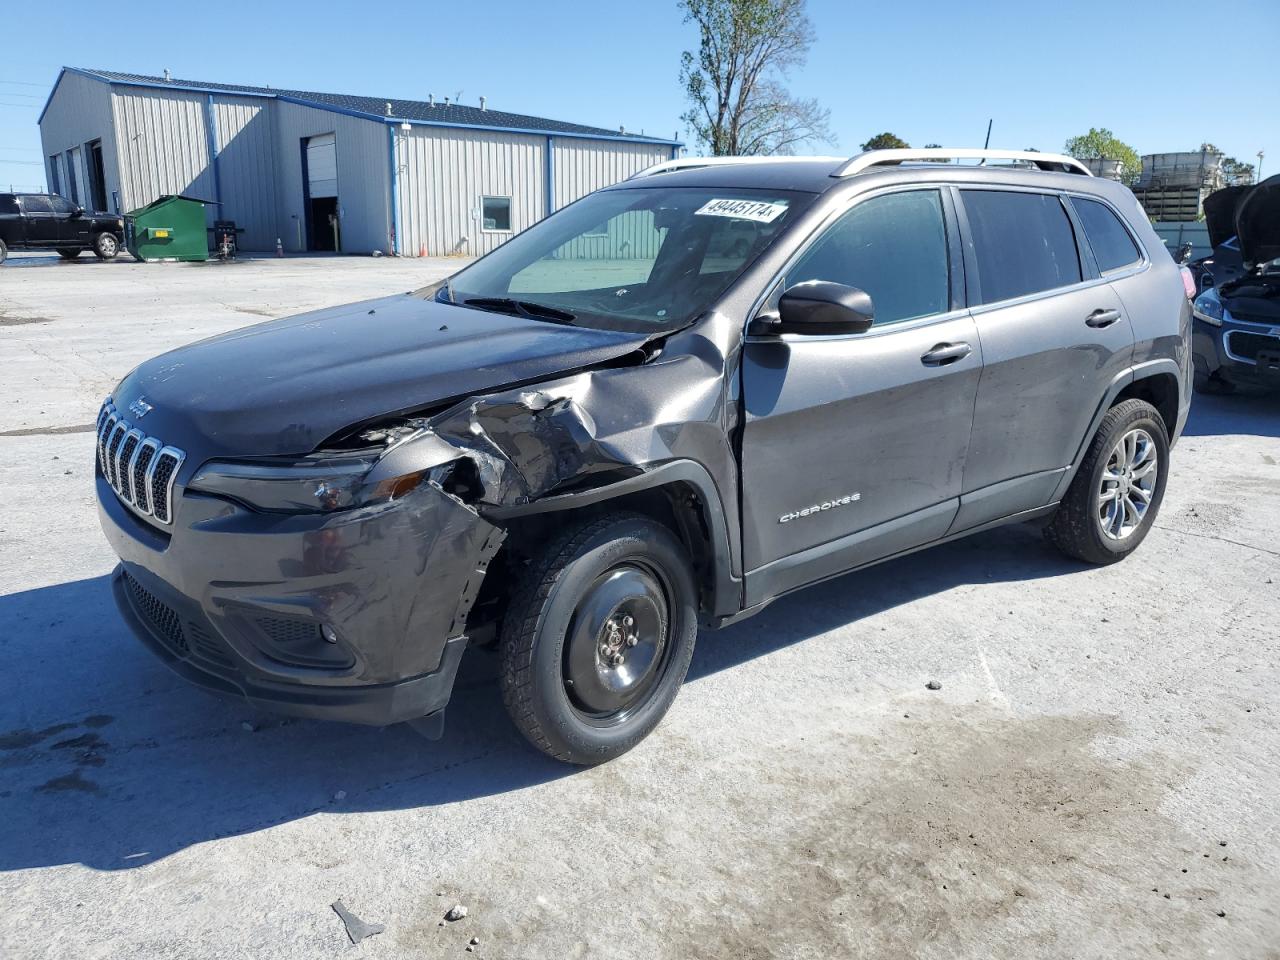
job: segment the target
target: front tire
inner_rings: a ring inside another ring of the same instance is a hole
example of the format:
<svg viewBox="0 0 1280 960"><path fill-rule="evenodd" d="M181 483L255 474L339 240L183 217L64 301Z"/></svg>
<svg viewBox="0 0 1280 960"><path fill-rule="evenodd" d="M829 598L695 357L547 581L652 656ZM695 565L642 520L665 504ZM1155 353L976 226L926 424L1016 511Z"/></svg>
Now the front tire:
<svg viewBox="0 0 1280 960"><path fill-rule="evenodd" d="M1169 467L1169 447L1165 424L1156 409L1144 401L1132 399L1113 406L1105 416L1067 492L1045 531L1046 538L1069 556L1094 564L1110 564L1125 558L1142 542L1153 524L1163 498Z"/></svg>
<svg viewBox="0 0 1280 960"><path fill-rule="evenodd" d="M8 249L5 243L0 239L0 266L7 260Z"/></svg>
<svg viewBox="0 0 1280 960"><path fill-rule="evenodd" d="M105 261L114 259L119 251L119 242L115 235L109 232L102 232L95 237L93 243L93 251L98 258Z"/></svg>
<svg viewBox="0 0 1280 960"><path fill-rule="evenodd" d="M519 577L503 622L501 641L501 686L507 711L520 731L537 748L561 761L588 766L612 759L632 748L655 728L669 708L687 672L696 639L697 592L687 552L668 527L636 513L615 513L574 525L538 552Z"/></svg>

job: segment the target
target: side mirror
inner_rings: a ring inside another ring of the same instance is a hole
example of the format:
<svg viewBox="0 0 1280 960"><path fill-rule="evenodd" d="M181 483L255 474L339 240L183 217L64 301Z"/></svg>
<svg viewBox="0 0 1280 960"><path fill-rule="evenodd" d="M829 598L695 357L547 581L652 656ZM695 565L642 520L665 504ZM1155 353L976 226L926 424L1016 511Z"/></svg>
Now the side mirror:
<svg viewBox="0 0 1280 960"><path fill-rule="evenodd" d="M776 332L819 335L823 334L864 333L871 327L874 319L874 306L869 294L858 288L832 282L813 280L792 286L783 293L779 301L779 319L774 328Z"/></svg>
<svg viewBox="0 0 1280 960"><path fill-rule="evenodd" d="M85 212L85 208L77 205L74 208L71 214L72 218L79 218L83 216Z"/></svg>

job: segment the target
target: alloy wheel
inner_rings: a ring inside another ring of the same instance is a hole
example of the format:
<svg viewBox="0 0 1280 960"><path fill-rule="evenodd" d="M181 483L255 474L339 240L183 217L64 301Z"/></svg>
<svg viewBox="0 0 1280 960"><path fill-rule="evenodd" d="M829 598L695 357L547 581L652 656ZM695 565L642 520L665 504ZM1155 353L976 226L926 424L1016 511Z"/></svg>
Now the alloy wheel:
<svg viewBox="0 0 1280 960"><path fill-rule="evenodd" d="M1126 540L1140 528L1151 504L1159 477L1159 456L1157 447L1151 435L1144 428L1136 428L1124 433L1108 457L1101 476L1097 499L1097 518L1104 537L1116 541Z"/></svg>

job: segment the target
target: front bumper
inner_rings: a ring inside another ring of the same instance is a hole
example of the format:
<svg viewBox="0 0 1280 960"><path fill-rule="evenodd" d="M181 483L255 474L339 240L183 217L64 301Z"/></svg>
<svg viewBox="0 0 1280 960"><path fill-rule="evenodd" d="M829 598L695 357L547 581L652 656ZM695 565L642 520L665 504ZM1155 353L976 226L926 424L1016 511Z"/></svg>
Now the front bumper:
<svg viewBox="0 0 1280 960"><path fill-rule="evenodd" d="M1193 327L1193 360L1197 374L1206 377L1216 376L1232 383L1249 384L1280 389L1280 364L1266 361L1271 353L1280 353L1280 323L1274 326L1228 319L1219 328L1196 318Z"/></svg>
<svg viewBox="0 0 1280 960"><path fill-rule="evenodd" d="M282 713L380 726L440 713L448 701L466 639L466 620L488 565L504 535L469 508L433 486L423 486L393 503L327 515L289 516L256 513L219 498L190 494L175 498L173 531L168 534L130 512L99 473L97 490L102 528L121 562L113 578L114 598L127 624L144 644L180 675L205 689Z"/></svg>

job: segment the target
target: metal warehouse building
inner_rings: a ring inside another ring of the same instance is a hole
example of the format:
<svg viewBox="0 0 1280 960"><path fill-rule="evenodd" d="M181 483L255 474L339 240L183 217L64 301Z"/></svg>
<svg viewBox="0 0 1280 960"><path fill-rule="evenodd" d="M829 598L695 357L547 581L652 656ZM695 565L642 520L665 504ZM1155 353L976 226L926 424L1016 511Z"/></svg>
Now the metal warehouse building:
<svg viewBox="0 0 1280 960"><path fill-rule="evenodd" d="M199 82L64 67L39 118L50 189L88 207L126 213L169 193L215 201L208 218L235 220L243 250L274 250L278 238L288 251L323 250L364 253L380 250L404 255L483 254L552 211L650 165L677 156L680 142L499 111L436 100L412 101Z"/></svg>

